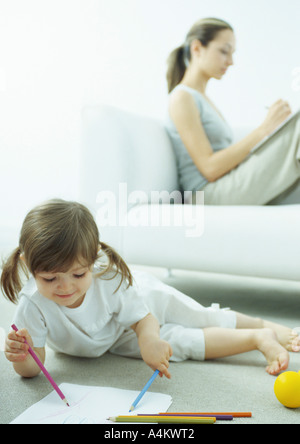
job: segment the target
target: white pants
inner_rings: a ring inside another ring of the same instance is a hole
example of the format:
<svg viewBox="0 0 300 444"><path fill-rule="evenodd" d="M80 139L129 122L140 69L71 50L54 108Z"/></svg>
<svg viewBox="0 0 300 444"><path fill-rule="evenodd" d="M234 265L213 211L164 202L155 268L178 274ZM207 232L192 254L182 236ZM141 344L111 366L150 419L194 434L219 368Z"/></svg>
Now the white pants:
<svg viewBox="0 0 300 444"><path fill-rule="evenodd" d="M236 168L215 182L207 184L203 190L204 192L206 205L264 205L269 204L276 205L289 203L287 199L290 193L295 193L295 189L299 183L300 175L300 114L298 117L294 118L268 140L263 145Z"/></svg>
<svg viewBox="0 0 300 444"><path fill-rule="evenodd" d="M140 277L142 282L149 290L145 297L151 313L157 318L161 326L161 339L166 341L172 346L173 354L171 361L178 362L190 359L194 360L205 361L205 342L203 328L214 327L231 328L236 329L236 314L228 309L221 309L217 303L208 308L204 307L193 299L187 296L175 289L167 285L150 275L142 273L135 273L135 278ZM125 332L117 342L111 347L110 352L116 354L128 357L141 358L140 352L136 335L134 331L130 330ZM144 289L143 294L148 291Z"/></svg>

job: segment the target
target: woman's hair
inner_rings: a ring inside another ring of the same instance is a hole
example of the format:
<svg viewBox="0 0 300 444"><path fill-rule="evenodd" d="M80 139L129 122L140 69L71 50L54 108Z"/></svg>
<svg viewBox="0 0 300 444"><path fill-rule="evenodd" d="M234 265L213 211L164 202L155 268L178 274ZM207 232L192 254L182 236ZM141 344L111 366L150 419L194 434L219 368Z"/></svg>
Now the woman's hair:
<svg viewBox="0 0 300 444"><path fill-rule="evenodd" d="M167 76L168 87L169 93L180 83L183 78L187 68L187 64L191 59L191 53L190 49L191 43L195 40L199 40L205 48L210 42L214 40L220 31L228 29L234 31L230 24L222 20L214 18L205 18L207 19L202 19L195 23L189 32L187 36L184 44L174 50L170 55L167 62L168 65Z"/></svg>
<svg viewBox="0 0 300 444"><path fill-rule="evenodd" d="M19 247L14 250L2 267L0 286L5 296L15 304L18 300L18 295L22 288L22 281L21 277L22 271L29 279L29 271L34 277L37 272L67 272L77 260L83 267L93 265L104 256L109 260L105 267L101 262L103 270L98 275L99 277L112 271L116 273L109 279L114 279L120 272L122 281L116 291L120 288L124 280L128 280L128 287L133 285L133 278L127 265L114 249L100 241L98 228L92 215L86 207L78 203L55 199L38 206L28 213L23 224L19 241ZM23 254L25 262L20 258Z"/></svg>

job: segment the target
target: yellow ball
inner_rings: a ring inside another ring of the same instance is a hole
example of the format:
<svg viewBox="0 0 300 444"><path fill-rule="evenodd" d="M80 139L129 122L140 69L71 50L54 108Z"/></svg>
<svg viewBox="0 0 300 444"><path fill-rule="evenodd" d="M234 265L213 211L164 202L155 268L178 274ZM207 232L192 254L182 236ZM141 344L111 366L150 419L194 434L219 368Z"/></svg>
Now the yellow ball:
<svg viewBox="0 0 300 444"><path fill-rule="evenodd" d="M300 408L300 373L292 372L285 372L280 375L276 380L274 388L275 395L280 403L289 408Z"/></svg>

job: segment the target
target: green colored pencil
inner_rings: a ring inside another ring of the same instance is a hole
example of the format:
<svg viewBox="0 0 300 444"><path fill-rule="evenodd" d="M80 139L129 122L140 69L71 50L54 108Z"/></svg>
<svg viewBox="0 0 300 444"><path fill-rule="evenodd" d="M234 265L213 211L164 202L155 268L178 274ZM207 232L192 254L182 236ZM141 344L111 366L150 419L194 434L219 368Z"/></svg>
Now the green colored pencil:
<svg viewBox="0 0 300 444"><path fill-rule="evenodd" d="M198 417L182 417L170 416L166 417L160 416L136 416L121 416L109 417L108 419L113 422L122 422L127 423L125 422L142 423L151 423L182 424L213 424L217 421L215 417L208 417L204 418Z"/></svg>

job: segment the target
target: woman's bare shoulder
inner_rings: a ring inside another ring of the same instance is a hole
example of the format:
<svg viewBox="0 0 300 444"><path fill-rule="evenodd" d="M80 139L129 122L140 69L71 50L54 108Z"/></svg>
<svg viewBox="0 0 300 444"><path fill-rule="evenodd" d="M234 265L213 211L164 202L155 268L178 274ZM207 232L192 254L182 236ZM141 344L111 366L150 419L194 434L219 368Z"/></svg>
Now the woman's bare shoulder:
<svg viewBox="0 0 300 444"><path fill-rule="evenodd" d="M176 106L176 105L180 104L191 103L194 101L192 95L187 91L183 89L177 88L179 89L176 89L170 94L169 99L169 103Z"/></svg>
<svg viewBox="0 0 300 444"><path fill-rule="evenodd" d="M169 101L169 111L171 115L180 113L181 114L197 114L198 116L198 110L196 105L194 99L190 93L182 89L176 89L175 91L171 93Z"/></svg>

